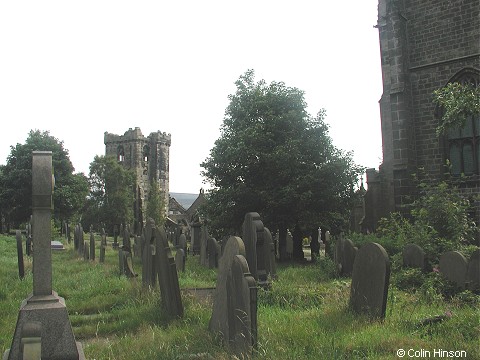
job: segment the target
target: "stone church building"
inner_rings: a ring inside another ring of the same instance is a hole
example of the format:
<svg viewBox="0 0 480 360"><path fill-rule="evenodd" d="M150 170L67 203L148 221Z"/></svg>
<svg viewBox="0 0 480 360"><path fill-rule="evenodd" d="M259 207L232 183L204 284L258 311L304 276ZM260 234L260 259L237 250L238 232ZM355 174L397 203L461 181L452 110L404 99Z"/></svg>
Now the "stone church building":
<svg viewBox="0 0 480 360"><path fill-rule="evenodd" d="M446 134L438 136L436 130L442 110L434 106L432 93L450 82L480 84L480 0L379 0L377 26L379 33L381 62L383 79L383 93L379 102L381 119L383 161L378 170L367 169L368 190L365 196L365 217L362 222L363 231L375 231L378 220L394 211L402 212L417 192L412 175L422 172L429 178L448 181L472 201L476 220L480 220L480 202L474 196L480 194L480 121L479 117L468 119L464 128L450 131Z"/></svg>
<svg viewBox="0 0 480 360"><path fill-rule="evenodd" d="M136 177L135 202L134 217L135 221L134 228L135 233L142 228L143 216L146 212L146 203L151 184L157 185L164 196L165 214L168 214L169 194L169 153L171 142L171 135L159 131L151 133L147 138L142 133L140 128L130 129L122 135L113 134L104 132L105 156L114 156L125 168L134 170Z"/></svg>

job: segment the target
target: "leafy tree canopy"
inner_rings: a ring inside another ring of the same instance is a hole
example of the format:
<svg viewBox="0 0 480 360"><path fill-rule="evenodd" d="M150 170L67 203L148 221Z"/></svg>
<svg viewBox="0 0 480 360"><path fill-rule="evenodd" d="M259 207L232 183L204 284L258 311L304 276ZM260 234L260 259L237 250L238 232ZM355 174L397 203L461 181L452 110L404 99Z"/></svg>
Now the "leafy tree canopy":
<svg viewBox="0 0 480 360"><path fill-rule="evenodd" d="M354 164L350 153L344 153L333 145L324 121L325 111L321 110L314 118L307 113L303 90L286 86L282 81L268 84L263 80L255 82L253 70L249 70L236 81L237 92L229 96L230 103L226 110L220 137L216 141L207 158L201 165L203 169L202 174L212 186L206 211L213 226L233 233L239 229L246 212L257 211L271 229L293 227L296 223L312 226L327 224L333 227L343 225L348 216L356 182L363 169Z"/></svg>
<svg viewBox="0 0 480 360"><path fill-rule="evenodd" d="M55 188L53 197L54 205L54 217L57 221L70 219L73 215L83 204L88 191L88 184L83 174L74 174L74 168L69 158L68 151L63 147L63 142L50 135L48 131L31 130L28 135L25 144L17 144L15 147L11 146L11 151L6 163L0 174L0 201L2 212L8 222L16 226L28 220L31 214L32 192L32 151L52 151L52 158L55 180Z"/></svg>
<svg viewBox="0 0 480 360"><path fill-rule="evenodd" d="M442 116L439 124L437 128L437 134L444 133L447 129L452 128L463 127L467 119L472 116L480 116L480 88L468 83L464 84L453 82L438 90L434 91L434 103L441 108Z"/></svg>
<svg viewBox="0 0 480 360"><path fill-rule="evenodd" d="M106 225L108 230L112 231L114 224L122 224L132 223L133 219L134 190L135 182L135 174L130 170L125 169L113 156L95 156L94 160L90 165L89 179L90 189L90 195L84 213L82 220L82 224L87 228L92 224L96 225L102 223Z"/></svg>

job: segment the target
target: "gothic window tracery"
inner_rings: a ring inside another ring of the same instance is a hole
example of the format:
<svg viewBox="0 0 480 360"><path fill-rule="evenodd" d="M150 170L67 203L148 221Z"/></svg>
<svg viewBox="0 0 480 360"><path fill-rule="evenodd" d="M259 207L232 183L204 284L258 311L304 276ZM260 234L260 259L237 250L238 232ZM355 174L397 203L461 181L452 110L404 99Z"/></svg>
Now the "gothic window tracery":
<svg viewBox="0 0 480 360"><path fill-rule="evenodd" d="M450 163L450 173L455 176L464 175L468 176L480 174L480 116L470 116L462 128L455 128L449 129L446 135L446 155ZM452 82L457 82L463 84L469 83L479 87L479 77L470 71L466 71L459 74Z"/></svg>
<svg viewBox="0 0 480 360"><path fill-rule="evenodd" d="M117 149L117 159L119 162L123 162L125 159L125 153L124 148L121 144Z"/></svg>

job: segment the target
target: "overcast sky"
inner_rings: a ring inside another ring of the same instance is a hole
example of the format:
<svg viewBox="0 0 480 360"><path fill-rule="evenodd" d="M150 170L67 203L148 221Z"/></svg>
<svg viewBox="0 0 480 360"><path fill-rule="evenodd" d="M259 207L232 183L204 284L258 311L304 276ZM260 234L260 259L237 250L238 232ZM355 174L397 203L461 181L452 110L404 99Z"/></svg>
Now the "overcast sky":
<svg viewBox="0 0 480 360"><path fill-rule="evenodd" d="M130 128L140 127L145 136L158 130L171 134L170 163L170 192L198 193L202 183L200 163L206 158L218 137L229 95L235 92L234 82L248 69L255 69L256 80L283 81L288 86L303 90L312 116L325 107L331 136L335 145L346 151L353 151L356 163L368 167L377 167L381 162L381 134L378 102L382 92L378 30L373 27L377 21L377 0L314 1L310 0L282 1L277 0L209 1L36 1L0 1L0 164L4 164L12 146L25 141L31 129L47 130L64 143L76 171L88 174L89 165L95 155L104 155L104 131L121 135Z"/></svg>

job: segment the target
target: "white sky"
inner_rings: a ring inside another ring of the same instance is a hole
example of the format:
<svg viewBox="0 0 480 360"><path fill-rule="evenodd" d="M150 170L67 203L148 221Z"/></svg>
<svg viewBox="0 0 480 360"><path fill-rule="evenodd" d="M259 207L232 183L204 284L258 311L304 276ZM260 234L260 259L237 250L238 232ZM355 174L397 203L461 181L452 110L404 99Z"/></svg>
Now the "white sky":
<svg viewBox="0 0 480 360"><path fill-rule="evenodd" d="M104 131L121 135L130 128L140 127L145 136L157 130L171 134L170 163L170 192L198 193L202 183L200 163L206 158L220 134L219 130L228 102L227 96L235 92L234 82L248 69L255 69L256 80L280 81L303 90L312 116L325 107L331 136L336 147L354 152L354 160L365 167L377 167L381 162L381 133L378 101L382 92L378 30L372 27L377 23L377 0L314 1L310 0L176 1L64 1L0 1L0 164L5 164L11 146L24 143L30 129L49 130L50 134L62 141L76 170L88 174L89 165L96 154L103 155L106 150L103 141Z"/></svg>

